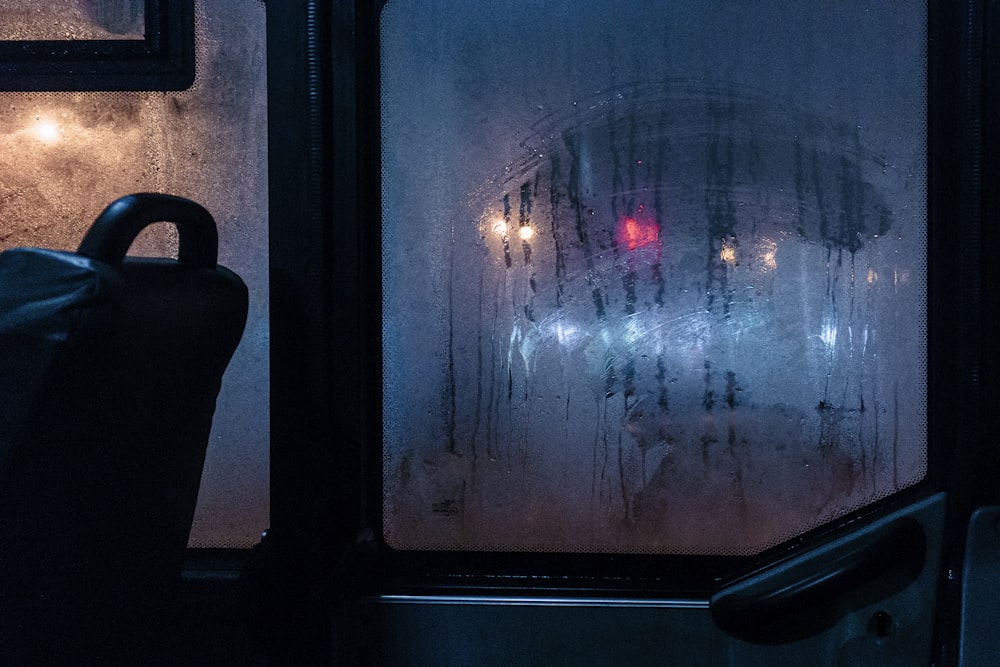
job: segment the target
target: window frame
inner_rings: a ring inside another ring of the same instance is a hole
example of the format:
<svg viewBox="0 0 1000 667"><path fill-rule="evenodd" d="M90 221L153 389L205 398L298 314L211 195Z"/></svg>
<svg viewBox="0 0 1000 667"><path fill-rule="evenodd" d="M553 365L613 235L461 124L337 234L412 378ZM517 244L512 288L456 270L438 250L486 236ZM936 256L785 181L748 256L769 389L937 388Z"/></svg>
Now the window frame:
<svg viewBox="0 0 1000 667"><path fill-rule="evenodd" d="M979 372L995 367L981 336L997 294L997 269L984 260L997 240L982 221L996 209L1000 186L989 158L982 164L983 128L990 148L996 148L1000 130L997 84L987 75L1000 62L995 47L1000 43L999 0L970 0L962 4L929 0L928 237L928 392L928 477L920 484L753 558L657 557L487 553L393 552L380 540L382 495L380 276L379 13L386 0L358 0L334 5L308 0L292 9L267 6L270 190L283 196L271 198L272 391L271 524L265 551L277 595L269 601L278 629L305 651L325 659L331 647L345 665L362 659L368 623L362 600L392 593L513 593L529 585L531 591L583 596L587 592L706 596L731 578L804 549L827 536L842 534L898 505L945 490L949 497L940 571L935 656L943 663L956 644L965 530L973 506L1000 502L1000 453L992 446L1000 412L983 410L998 393L997 376Z"/></svg>
<svg viewBox="0 0 1000 667"><path fill-rule="evenodd" d="M613 554L395 550L381 543L381 515L371 519L379 545L380 571L385 574L382 584L387 590L427 592L452 588L481 592L495 590L498 586L506 591L546 588L559 591L600 592L627 595L703 596L739 574L779 560L810 545L817 545L834 538L861 522L870 522L941 489L945 480L941 475L941 438L932 435L940 423L929 426L928 473L923 481L758 554L750 556L693 556ZM934 50L941 42L939 31L948 29L957 19L931 3L928 35L929 49ZM381 424L370 424L366 439L379 454L369 460L369 469L381 479ZM953 302L932 297L931 312L955 306ZM368 504L380 511L382 488L379 483ZM933 197L929 195L928 226L934 226ZM950 367L940 354L935 365L938 369ZM930 85L945 86L950 83L942 79ZM941 107L933 112L940 115L951 113ZM371 31L373 41L378 41L378 28ZM929 54L929 71L933 69L934 55ZM943 174L939 172L931 181L938 182ZM936 399L929 396L929 412ZM953 378L953 382L965 382L968 378ZM377 134L367 141L378 142ZM936 271L939 278L948 272ZM937 98L929 96L931 106Z"/></svg>
<svg viewBox="0 0 1000 667"><path fill-rule="evenodd" d="M988 446L982 397L995 389L996 380L978 377L985 359L981 335L985 284L993 272L980 257L982 118L980 83L988 66L982 62L982 11L995 9L996 0L928 1L928 474L922 482L764 552L750 557L483 552L394 551L381 539L382 497L381 294L379 16L386 0L357 0L331 8L311 0L289 15L268 7L271 192L285 193L271 203L272 347L272 537L282 566L290 566L287 579L320 582L352 600L381 595L515 595L519 593L582 597L705 599L728 581L871 523L897 509L941 491L950 493L938 609L948 609L959 589L960 557L970 504L984 493L960 482L964 473L987 479L977 466ZM334 615L348 646L363 629L359 617L346 611ZM276 45L307 34L301 51ZM938 645L952 632L946 622L939 630ZM995 456L989 471L1000 472Z"/></svg>
<svg viewBox="0 0 1000 667"><path fill-rule="evenodd" d="M78 91L155 91L184 90L193 83L195 75L194 34L194 0L145 0L145 35L144 39L99 40L0 40L0 90L7 92Z"/></svg>

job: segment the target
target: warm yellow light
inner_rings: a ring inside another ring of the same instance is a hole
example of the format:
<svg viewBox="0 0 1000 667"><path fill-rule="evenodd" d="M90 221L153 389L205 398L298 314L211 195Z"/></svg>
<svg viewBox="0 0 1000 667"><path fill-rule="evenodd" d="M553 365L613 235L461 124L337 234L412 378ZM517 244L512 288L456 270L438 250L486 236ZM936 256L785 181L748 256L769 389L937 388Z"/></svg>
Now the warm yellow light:
<svg viewBox="0 0 1000 667"><path fill-rule="evenodd" d="M878 280L878 274L873 269L869 268L867 276L867 283L872 284Z"/></svg>
<svg viewBox="0 0 1000 667"><path fill-rule="evenodd" d="M37 124L34 129L35 134L38 139L46 143L53 143L58 141L60 133L58 125L50 121L40 120Z"/></svg>
<svg viewBox="0 0 1000 667"><path fill-rule="evenodd" d="M531 239L534 234L533 228L527 225L526 225L519 228L519 235L521 239L526 241Z"/></svg>
<svg viewBox="0 0 1000 667"><path fill-rule="evenodd" d="M762 259L763 269L766 271L770 271L775 270L777 266L776 257L777 244L775 242L765 239L762 245Z"/></svg>
<svg viewBox="0 0 1000 667"><path fill-rule="evenodd" d="M777 265L776 260L776 256L774 251L770 251L764 254L764 265L766 269L771 270L776 269Z"/></svg>
<svg viewBox="0 0 1000 667"><path fill-rule="evenodd" d="M731 264L735 264L736 260L736 252L735 245L730 242L725 242L720 252L720 259L724 262Z"/></svg>
<svg viewBox="0 0 1000 667"><path fill-rule="evenodd" d="M507 232L507 226L505 222L501 219L495 219L492 225L492 231L496 234L500 236L505 236Z"/></svg>

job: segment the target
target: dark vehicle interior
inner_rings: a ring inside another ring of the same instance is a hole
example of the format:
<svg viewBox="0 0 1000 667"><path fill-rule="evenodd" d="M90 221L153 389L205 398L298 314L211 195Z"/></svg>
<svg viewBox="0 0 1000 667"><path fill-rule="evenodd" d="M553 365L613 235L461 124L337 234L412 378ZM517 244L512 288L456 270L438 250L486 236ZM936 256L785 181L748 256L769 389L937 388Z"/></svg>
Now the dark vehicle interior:
<svg viewBox="0 0 1000 667"><path fill-rule="evenodd" d="M999 193L998 4L993 0L814 3L375 0L64 0L0 0L0 580L0 663L15 665L993 665L1000 654L1000 603L990 590L1000 579L1000 415L997 410L995 215Z"/></svg>

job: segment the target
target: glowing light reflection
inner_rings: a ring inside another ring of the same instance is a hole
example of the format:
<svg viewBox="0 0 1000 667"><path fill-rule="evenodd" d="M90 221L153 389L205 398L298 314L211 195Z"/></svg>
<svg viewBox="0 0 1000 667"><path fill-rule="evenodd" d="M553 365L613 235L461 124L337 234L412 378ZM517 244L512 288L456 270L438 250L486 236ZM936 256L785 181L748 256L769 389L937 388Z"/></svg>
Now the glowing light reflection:
<svg viewBox="0 0 1000 667"><path fill-rule="evenodd" d="M821 329L820 338L823 344L828 348L832 348L835 346L837 337L837 331L836 322L828 318L823 324Z"/></svg>
<svg viewBox="0 0 1000 667"><path fill-rule="evenodd" d="M777 267L776 257L777 245L774 241L764 239L761 244L763 249L761 258L762 262L762 267L764 271L774 271Z"/></svg>
<svg viewBox="0 0 1000 667"><path fill-rule="evenodd" d="M34 128L34 133L37 139L45 143L50 144L54 143L60 139L60 128L56 123L45 120L35 119L39 121Z"/></svg>
<svg viewBox="0 0 1000 667"><path fill-rule="evenodd" d="M558 341L562 346L569 348L574 348L581 339L583 335L578 326L572 323L560 321L555 324L554 330Z"/></svg>
<svg viewBox="0 0 1000 667"><path fill-rule="evenodd" d="M638 216L625 216L619 220L616 231L616 242L630 251L645 247L658 245L659 239L659 225L655 220L643 219ZM638 214L642 214L642 207L639 207Z"/></svg>
<svg viewBox="0 0 1000 667"><path fill-rule="evenodd" d="M645 338L649 332L635 316L626 319L622 324L622 331L621 335L623 344L629 349L635 350L639 348L640 344Z"/></svg>
<svg viewBox="0 0 1000 667"><path fill-rule="evenodd" d="M729 239L723 242L722 248L720 251L720 259L724 262L730 264L735 264L737 259L735 243Z"/></svg>

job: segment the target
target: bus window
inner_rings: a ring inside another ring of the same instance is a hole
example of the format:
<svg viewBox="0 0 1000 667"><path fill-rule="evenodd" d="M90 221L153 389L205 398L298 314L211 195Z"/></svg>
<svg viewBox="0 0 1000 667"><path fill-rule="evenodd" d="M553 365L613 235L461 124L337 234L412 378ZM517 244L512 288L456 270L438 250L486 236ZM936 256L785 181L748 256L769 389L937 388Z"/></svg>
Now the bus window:
<svg viewBox="0 0 1000 667"><path fill-rule="evenodd" d="M658 6L640 2L450 3L391 0L382 13L384 539L395 549L539 551L737 555L755 553L916 483L926 475L926 8L859 1L831 7L781 3L676 2Z"/></svg>

